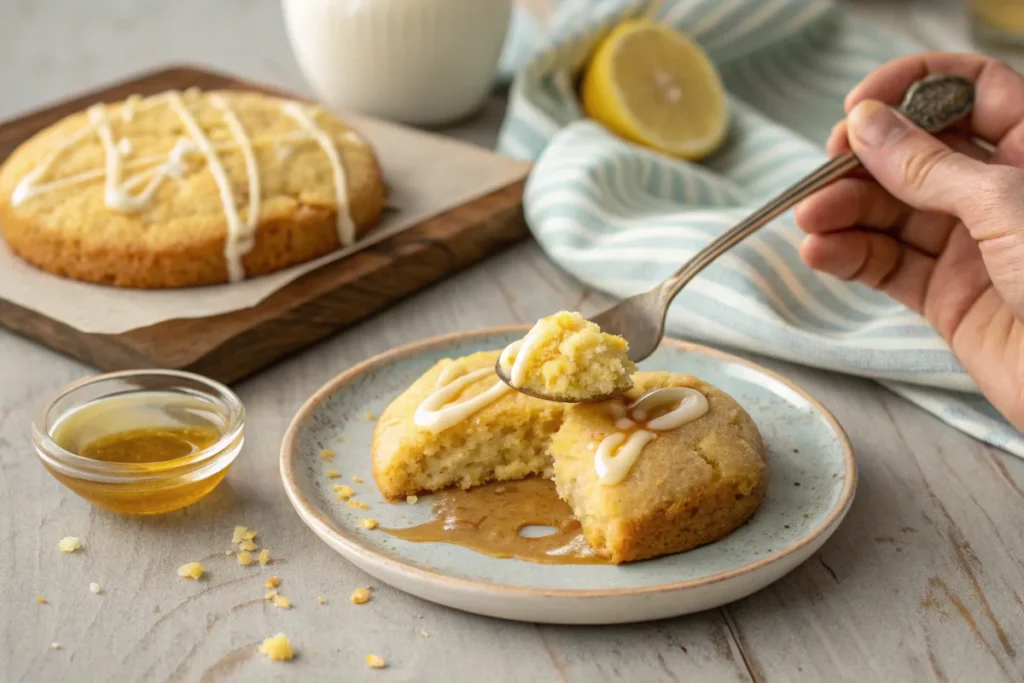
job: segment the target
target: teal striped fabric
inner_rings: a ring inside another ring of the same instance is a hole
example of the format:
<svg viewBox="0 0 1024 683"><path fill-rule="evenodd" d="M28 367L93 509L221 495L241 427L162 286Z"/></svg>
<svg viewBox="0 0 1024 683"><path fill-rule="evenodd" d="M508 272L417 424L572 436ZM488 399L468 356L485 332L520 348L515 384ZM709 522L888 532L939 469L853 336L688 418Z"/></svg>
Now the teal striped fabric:
<svg viewBox="0 0 1024 683"><path fill-rule="evenodd" d="M516 12L502 64L511 81L509 106L498 143L501 153L536 160L526 188L525 211L532 232L549 257L588 286L622 298L646 290L662 280L719 234L824 161L824 143L833 124L842 118L842 97L869 72L890 59L919 49L909 39L855 20L833 4L816 0L677 0L649 9L644 1L548 0L551 14L543 21L521 9ZM797 249L802 236L790 212L711 265L680 294L668 315L669 332L677 336L752 351L812 366L873 378L946 422L983 441L1024 457L1024 438L992 409L936 332L916 314L871 289L815 273L801 263ZM574 92L574 77L594 46L616 22L645 12L697 39L717 64L729 94L730 132L723 148L699 164L679 161L625 142L583 116Z"/></svg>

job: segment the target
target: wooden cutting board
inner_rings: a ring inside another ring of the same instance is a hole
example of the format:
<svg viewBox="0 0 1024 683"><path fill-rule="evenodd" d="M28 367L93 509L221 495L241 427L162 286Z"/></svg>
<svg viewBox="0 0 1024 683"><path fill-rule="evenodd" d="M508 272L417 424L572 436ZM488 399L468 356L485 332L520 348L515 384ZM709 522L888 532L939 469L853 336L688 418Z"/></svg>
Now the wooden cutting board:
<svg viewBox="0 0 1024 683"><path fill-rule="evenodd" d="M193 371L224 382L233 382L342 329L528 236L521 205L524 181L520 180L413 226L396 235L300 277L254 307L212 317L173 320L115 335L85 333L0 298L0 325L103 370L155 367ZM245 88L288 97L293 95L225 75L190 67L174 67L143 75L0 125L0 163L24 140L49 125L96 102L116 102L133 93L148 95L171 89Z"/></svg>

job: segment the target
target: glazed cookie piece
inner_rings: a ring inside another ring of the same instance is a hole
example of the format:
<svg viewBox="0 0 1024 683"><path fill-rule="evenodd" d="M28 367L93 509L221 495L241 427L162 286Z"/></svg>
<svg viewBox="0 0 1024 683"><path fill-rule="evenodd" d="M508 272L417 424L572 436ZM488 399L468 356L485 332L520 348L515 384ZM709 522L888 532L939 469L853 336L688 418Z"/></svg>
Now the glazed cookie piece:
<svg viewBox="0 0 1024 683"><path fill-rule="evenodd" d="M374 225L382 212L386 191L372 147L347 125L313 105L243 91L169 92L110 105L99 104L62 120L23 143L0 168L0 231L13 252L47 272L90 282L136 288L169 288L230 282L275 271L310 260L354 242Z"/></svg>
<svg viewBox="0 0 1024 683"><path fill-rule="evenodd" d="M584 319L580 313L563 311L539 320L524 338L508 346L501 355L501 369L513 387L535 395L563 401L580 401L617 395L630 388L633 383L631 376L637 368L628 358L628 343L621 337L603 333L597 325Z"/></svg>
<svg viewBox="0 0 1024 683"><path fill-rule="evenodd" d="M735 400L722 391L691 376L661 372L641 372L634 375L635 385L619 400L570 406L550 448L559 495L571 505L589 544L617 564L687 550L723 538L747 520L762 503L768 485L764 443L752 419Z"/></svg>
<svg viewBox="0 0 1024 683"><path fill-rule="evenodd" d="M385 409L376 425L372 442L373 475L381 494L392 500L423 492L454 486L465 488L496 480L513 480L550 471L550 461L547 451L551 436L559 427L564 409L562 404L542 401L513 390L498 378L494 369L500 351L476 353L459 359L443 359L417 380Z"/></svg>

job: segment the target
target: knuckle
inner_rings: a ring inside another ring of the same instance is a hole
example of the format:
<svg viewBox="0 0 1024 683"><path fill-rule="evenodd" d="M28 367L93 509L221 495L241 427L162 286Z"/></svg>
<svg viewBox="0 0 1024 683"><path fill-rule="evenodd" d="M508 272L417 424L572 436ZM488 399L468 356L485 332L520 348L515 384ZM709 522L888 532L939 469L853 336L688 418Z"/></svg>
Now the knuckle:
<svg viewBox="0 0 1024 683"><path fill-rule="evenodd" d="M929 179L937 167L950 159L954 153L948 148L941 146L928 146L927 148L919 150L907 155L904 160L902 169L904 181L908 186L919 189L926 187Z"/></svg>
<svg viewBox="0 0 1024 683"><path fill-rule="evenodd" d="M1018 169L1008 166L990 166L985 175L979 189L986 203L1004 207L1004 209L1009 205L1018 204L1024 192L1024 174Z"/></svg>

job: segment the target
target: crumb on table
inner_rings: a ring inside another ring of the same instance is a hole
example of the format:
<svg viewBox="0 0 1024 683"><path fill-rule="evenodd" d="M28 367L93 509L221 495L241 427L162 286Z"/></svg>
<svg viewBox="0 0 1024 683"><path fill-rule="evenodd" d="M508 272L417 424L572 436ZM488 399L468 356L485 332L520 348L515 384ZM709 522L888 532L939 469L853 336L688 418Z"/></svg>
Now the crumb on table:
<svg viewBox="0 0 1024 683"><path fill-rule="evenodd" d="M288 638L282 632L273 636L266 638L259 647L258 651L272 661L288 661L292 659L294 655L294 650Z"/></svg>
<svg viewBox="0 0 1024 683"><path fill-rule="evenodd" d="M197 580L203 576L204 572L204 566L199 562L191 562L183 565L178 568L177 573L179 577Z"/></svg>
<svg viewBox="0 0 1024 683"><path fill-rule="evenodd" d="M317 604L322 605L326 604L326 600L321 596L317 596Z"/></svg>
<svg viewBox="0 0 1024 683"><path fill-rule="evenodd" d="M61 643L55 641L51 643L50 647L55 650L57 650L61 649Z"/></svg>
<svg viewBox="0 0 1024 683"><path fill-rule="evenodd" d="M243 540L239 545L239 549L242 551L249 551L249 552L257 550L258 546L250 540Z"/></svg>
<svg viewBox="0 0 1024 683"><path fill-rule="evenodd" d="M340 472L334 469L329 469L326 474L327 478L331 479L341 477L342 475Z"/></svg>
<svg viewBox="0 0 1024 683"><path fill-rule="evenodd" d="M280 578L277 576L270 576L265 583L265 587L268 589L277 588L280 584Z"/></svg>
<svg viewBox="0 0 1024 683"><path fill-rule="evenodd" d="M364 479L358 476L353 476L352 479L353 482L359 484L364 483Z"/></svg>
<svg viewBox="0 0 1024 683"><path fill-rule="evenodd" d="M69 536L61 539L58 544L61 551L65 553L73 553L82 548L80 539L77 537Z"/></svg>
<svg viewBox="0 0 1024 683"><path fill-rule="evenodd" d="M42 604L47 604L47 601L45 597L41 595L37 595L36 598L37 603Z"/></svg>
<svg viewBox="0 0 1024 683"><path fill-rule="evenodd" d="M258 556L258 561L261 566L266 566L270 562L269 549L264 547L260 552Z"/></svg>
<svg viewBox="0 0 1024 683"><path fill-rule="evenodd" d="M429 638L430 636L429 632L425 631L426 630L421 630L420 633L421 636L425 638Z"/></svg>
<svg viewBox="0 0 1024 683"><path fill-rule="evenodd" d="M353 591L350 597L351 602L358 604L363 604L370 600L370 587L361 587Z"/></svg>
<svg viewBox="0 0 1024 683"><path fill-rule="evenodd" d="M376 655L372 654L368 654L366 657L366 663L370 668L379 669L385 668L387 665L386 661L382 658Z"/></svg>
<svg viewBox="0 0 1024 683"><path fill-rule="evenodd" d="M286 609L290 609L292 605L289 599L283 596L279 595L275 595L272 599L273 603L279 608Z"/></svg>
<svg viewBox="0 0 1024 683"><path fill-rule="evenodd" d="M256 537L258 532L255 530L246 530L243 535L243 540L250 541Z"/></svg>
<svg viewBox="0 0 1024 683"><path fill-rule="evenodd" d="M370 411L365 411L364 416L365 420L370 421L374 420L376 417L374 413Z"/></svg>
<svg viewBox="0 0 1024 683"><path fill-rule="evenodd" d="M324 460L332 461L335 456L335 451L328 449L323 449L320 453L321 458L326 459Z"/></svg>
<svg viewBox="0 0 1024 683"><path fill-rule="evenodd" d="M238 563L244 566L250 566L254 560L251 552L243 551L238 553L237 557Z"/></svg>
<svg viewBox="0 0 1024 683"><path fill-rule="evenodd" d="M245 540L244 536L248 530L245 526L236 526L234 529L232 539L232 543L237 544Z"/></svg>
<svg viewBox="0 0 1024 683"><path fill-rule="evenodd" d="M90 582L89 586L90 593L97 594L101 593L102 589L99 583L95 582Z"/></svg>
<svg viewBox="0 0 1024 683"><path fill-rule="evenodd" d="M334 484L333 489L340 500L347 500L354 494L354 490L349 486L345 484Z"/></svg>

